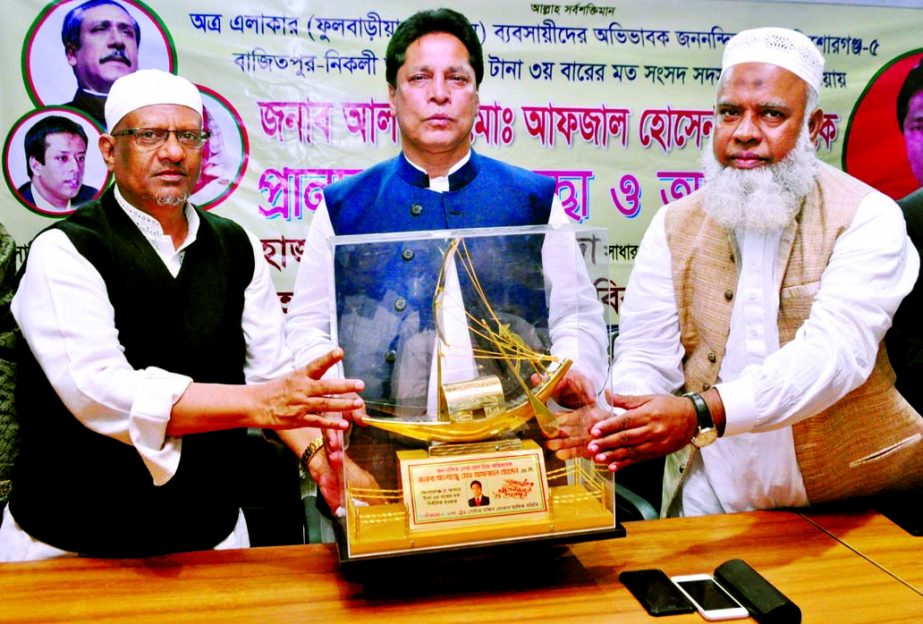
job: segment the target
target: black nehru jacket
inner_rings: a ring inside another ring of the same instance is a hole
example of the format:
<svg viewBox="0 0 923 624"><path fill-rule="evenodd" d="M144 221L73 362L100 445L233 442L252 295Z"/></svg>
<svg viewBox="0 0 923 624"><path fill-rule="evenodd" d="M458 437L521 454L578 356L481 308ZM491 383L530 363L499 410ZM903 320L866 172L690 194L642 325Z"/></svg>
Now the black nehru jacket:
<svg viewBox="0 0 923 624"><path fill-rule="evenodd" d="M23 441L9 507L21 527L33 537L62 549L97 556L145 556L161 553L212 548L231 533L237 521L240 456L247 431L240 429L183 436L179 470L166 484L156 487L136 448L87 429L62 404L29 351L24 346L16 397ZM254 272L253 248L242 228L230 221L198 210L201 222L196 241L187 249L179 275L175 279L131 220L116 203L111 187L103 196L52 227L62 230L104 279L115 314L115 324L127 359L135 370L154 366L204 382L235 384L244 383L245 341L241 326L245 290Z"/></svg>
<svg viewBox="0 0 923 624"><path fill-rule="evenodd" d="M889 358L897 377L895 386L901 394L914 408L917 412L923 413L923 331L923 281L919 277L911 291L901 303L894 317L892 326L886 334L886 344ZM923 257L923 187L898 201L904 214L909 236L918 251Z"/></svg>

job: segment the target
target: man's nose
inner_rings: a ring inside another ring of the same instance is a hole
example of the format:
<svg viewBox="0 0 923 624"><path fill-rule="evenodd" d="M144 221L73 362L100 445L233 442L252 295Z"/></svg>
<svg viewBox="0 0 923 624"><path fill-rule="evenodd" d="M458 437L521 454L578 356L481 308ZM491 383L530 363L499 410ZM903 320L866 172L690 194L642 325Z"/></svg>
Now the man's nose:
<svg viewBox="0 0 923 624"><path fill-rule="evenodd" d="M185 157L185 150L178 140L174 132L169 132L165 141L159 148L159 155L164 159L176 162L183 160Z"/></svg>
<svg viewBox="0 0 923 624"><path fill-rule="evenodd" d="M449 94L448 83L445 78L437 76L431 82L431 88L430 99L437 102L444 102L449 99Z"/></svg>
<svg viewBox="0 0 923 624"><path fill-rule="evenodd" d="M758 140L761 135L760 128L751 114L743 114L734 129L734 139L742 143L747 143Z"/></svg>
<svg viewBox="0 0 923 624"><path fill-rule="evenodd" d="M108 28L108 46L111 48L125 49L126 45L127 34L118 28Z"/></svg>

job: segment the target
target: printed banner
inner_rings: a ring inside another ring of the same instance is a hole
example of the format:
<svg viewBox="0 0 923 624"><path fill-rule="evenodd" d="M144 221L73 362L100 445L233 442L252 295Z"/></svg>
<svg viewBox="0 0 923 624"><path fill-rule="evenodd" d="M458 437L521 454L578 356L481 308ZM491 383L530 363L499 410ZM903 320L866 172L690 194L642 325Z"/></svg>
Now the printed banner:
<svg viewBox="0 0 923 624"><path fill-rule="evenodd" d="M95 145L103 129L100 107L113 76L141 68L159 68L186 76L202 89L206 125L212 135L204 151L204 168L192 200L237 221L261 238L283 306L289 302L305 234L324 187L399 153L400 131L390 111L385 74L386 45L398 24L412 13L433 5L417 0L375 3L346 0L283 1L191 0L185 1L95 0L7 0L0 48L8 59L0 101L0 127L3 131L2 221L20 246L20 257L36 233L112 183ZM897 199L923 185L913 174L897 112L897 95L904 78L923 56L920 32L923 10L819 3L640 0L598 3L468 2L456 6L470 21L484 48L485 76L480 88L480 108L471 139L475 150L552 177L571 220L609 229L608 245L594 252L609 255L610 276L597 280L597 293L616 324L620 299L644 230L658 208L697 189L703 181L698 157L713 133L714 100L724 45L735 32L756 26L782 25L799 29L815 42L827 58L820 104L826 113L817 151L824 161L845 169ZM63 124L72 140L67 153L87 151L51 164L59 170L54 184L33 182L35 154L27 154L28 137Z"/></svg>

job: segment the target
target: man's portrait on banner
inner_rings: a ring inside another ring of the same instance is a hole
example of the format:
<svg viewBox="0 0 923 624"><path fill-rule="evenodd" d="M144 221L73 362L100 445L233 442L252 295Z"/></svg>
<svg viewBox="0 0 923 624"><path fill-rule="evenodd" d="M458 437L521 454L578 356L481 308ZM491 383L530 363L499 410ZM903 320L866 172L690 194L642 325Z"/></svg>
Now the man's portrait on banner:
<svg viewBox="0 0 923 624"><path fill-rule="evenodd" d="M54 107L31 112L20 119L11 130L5 144L3 159L5 177L10 190L21 203L32 211L46 216L61 217L68 215L81 205L97 197L107 184L109 176L97 147L100 132L89 117L63 107Z"/></svg>
<svg viewBox="0 0 923 624"><path fill-rule="evenodd" d="M155 68L173 72L176 66L176 54L169 35L160 19L147 7L129 0L73 0L49 5L35 20L24 41L24 79L29 96L39 105L68 105L85 112L104 127L103 109L109 89L117 78L141 68Z"/></svg>
<svg viewBox="0 0 923 624"><path fill-rule="evenodd" d="M923 188L923 56L920 62L911 69L903 83L897 97L897 119L903 135L907 156L911 169L918 184Z"/></svg>
<svg viewBox="0 0 923 624"><path fill-rule="evenodd" d="M853 109L843 151L843 169L894 199L900 199L923 185L916 172L923 173L923 163L911 163L917 139L921 134L908 120L908 114L918 105L923 112L923 94L916 100L901 94L909 95L923 59L923 49L917 49L903 54L885 64L869 83Z"/></svg>
<svg viewBox="0 0 923 624"><path fill-rule="evenodd" d="M199 180L194 188L191 199L194 204L205 209L211 209L225 200L238 186L246 170L249 156L249 142L245 126L239 114L226 98L212 90L197 84L203 100L203 129L209 132L210 136L202 151L202 165Z"/></svg>

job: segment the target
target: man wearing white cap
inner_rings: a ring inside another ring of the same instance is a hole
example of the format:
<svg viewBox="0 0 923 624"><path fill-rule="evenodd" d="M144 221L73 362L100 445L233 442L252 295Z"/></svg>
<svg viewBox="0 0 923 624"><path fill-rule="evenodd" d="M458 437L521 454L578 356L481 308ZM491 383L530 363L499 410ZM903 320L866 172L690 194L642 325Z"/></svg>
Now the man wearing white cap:
<svg viewBox="0 0 923 624"><path fill-rule="evenodd" d="M802 33L780 28L763 28L739 32L726 44L711 149L704 154L705 186L662 209L655 216L642 241L620 313L620 333L615 346L610 414L598 409L573 412L568 427L571 437L560 441L559 455L582 453L614 471L642 460L666 455L662 515L693 515L806 505L912 487L923 482L923 420L897 393L882 341L896 308L916 279L920 259L907 238L901 212L891 199L815 158L814 143L824 117L817 105L824 61L816 47Z"/></svg>
<svg viewBox="0 0 923 624"><path fill-rule="evenodd" d="M33 242L11 310L24 335L17 398L22 448L13 475L13 491L0 530L0 562L77 554L101 556L142 556L168 552L249 545L237 491L247 426L284 430L308 426L341 428L344 422L323 413L356 409L362 400L340 394L361 391L361 381L319 379L343 354L335 350L293 372L290 352L285 348L282 313L257 239L232 222L192 207L187 200L198 176L203 142L202 103L197 87L185 79L157 70L140 70L114 82L105 109L108 130L98 145L116 183L99 198L39 235Z"/></svg>

